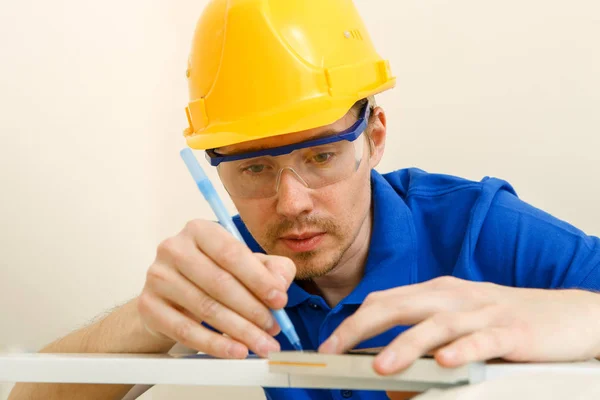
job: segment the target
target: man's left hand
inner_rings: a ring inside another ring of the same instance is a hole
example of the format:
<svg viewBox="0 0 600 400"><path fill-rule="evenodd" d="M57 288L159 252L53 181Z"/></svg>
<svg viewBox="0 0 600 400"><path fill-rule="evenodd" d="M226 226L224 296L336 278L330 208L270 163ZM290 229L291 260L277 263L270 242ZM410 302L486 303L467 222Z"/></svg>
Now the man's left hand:
<svg viewBox="0 0 600 400"><path fill-rule="evenodd" d="M442 277L422 283L371 293L355 313L344 321L320 347L319 351L325 353L343 353L365 340L398 325L414 325L400 335L378 354L373 365L376 372L383 375L395 373L408 367L421 356L432 352L439 365L446 367L457 367L470 362L498 358L522 362L573 361L584 360L600 356L600 294L579 290L551 290L512 288L489 283L467 281L451 277Z"/></svg>

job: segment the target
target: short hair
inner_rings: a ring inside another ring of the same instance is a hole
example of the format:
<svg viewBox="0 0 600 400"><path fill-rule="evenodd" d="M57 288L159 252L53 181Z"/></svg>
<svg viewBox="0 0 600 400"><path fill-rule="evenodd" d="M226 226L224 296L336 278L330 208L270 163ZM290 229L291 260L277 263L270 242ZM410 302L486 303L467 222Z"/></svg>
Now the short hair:
<svg viewBox="0 0 600 400"><path fill-rule="evenodd" d="M375 96L373 95L366 98L361 99L354 103L354 104L351 108L352 112L358 117L359 114L363 107L368 103L372 111L376 106L377 106Z"/></svg>

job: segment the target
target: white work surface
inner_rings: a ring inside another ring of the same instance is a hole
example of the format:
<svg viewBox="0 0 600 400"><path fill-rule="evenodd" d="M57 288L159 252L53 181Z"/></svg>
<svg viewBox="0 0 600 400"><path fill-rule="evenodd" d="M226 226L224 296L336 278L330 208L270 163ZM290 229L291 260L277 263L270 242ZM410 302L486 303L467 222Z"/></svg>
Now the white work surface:
<svg viewBox="0 0 600 400"><path fill-rule="evenodd" d="M562 370L533 371L502 375L478 384L468 385L452 388L445 390L432 389L414 398L416 400L530 400L534 399L553 400L600 400L600 380L597 374L592 374L576 369L567 368Z"/></svg>
<svg viewBox="0 0 600 400"><path fill-rule="evenodd" d="M312 375L297 375L269 372L268 360L256 358L241 360L222 360L196 356L105 354L0 354L0 382L117 383L151 385L157 384L180 385L219 386L304 387L358 389L429 391L418 398L425 400L441 399L508 398L508 394L512 394L510 399L521 398L514 395L531 389L537 397L544 390L548 392L544 398L577 399L600 398L600 363L593 361L578 363L540 364L478 364L477 370L468 370L468 381L456 378L446 379L452 374L444 375L443 370L435 365L433 360L419 359L411 371L407 371L406 380L343 378ZM427 373L427 368L432 368L433 375L441 377L431 381L431 375ZM490 387L495 388L492 394L500 396L504 393L505 397L493 397L488 394ZM573 395L583 390L587 392L584 397ZM552 396L562 392L566 393L562 397ZM482 382L473 384L473 377ZM589 398L587 393L592 391L595 395Z"/></svg>

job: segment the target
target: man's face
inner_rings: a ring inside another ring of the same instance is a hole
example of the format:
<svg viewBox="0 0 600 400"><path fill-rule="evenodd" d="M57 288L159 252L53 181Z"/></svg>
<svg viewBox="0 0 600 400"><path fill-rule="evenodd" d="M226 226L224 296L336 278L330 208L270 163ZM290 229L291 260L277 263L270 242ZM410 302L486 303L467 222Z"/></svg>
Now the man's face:
<svg viewBox="0 0 600 400"><path fill-rule="evenodd" d="M374 166L369 150L369 144L365 141L362 160L358 169L347 178L331 185L313 189L306 187L289 169L282 172L277 194L269 198L251 199L232 196L233 201L243 221L256 241L268 254L286 256L295 262L297 270L296 279L309 279L325 275L336 266L351 247L364 245L356 242L370 239L358 232L370 232L370 227L365 226L369 221L371 195L370 180L370 170ZM276 147L305 141L322 135L326 132L340 132L350 127L357 120L354 111L349 111L344 117L332 124L300 132L238 144L221 148L218 152L227 154L244 152L264 148ZM356 140L368 141L364 134Z"/></svg>

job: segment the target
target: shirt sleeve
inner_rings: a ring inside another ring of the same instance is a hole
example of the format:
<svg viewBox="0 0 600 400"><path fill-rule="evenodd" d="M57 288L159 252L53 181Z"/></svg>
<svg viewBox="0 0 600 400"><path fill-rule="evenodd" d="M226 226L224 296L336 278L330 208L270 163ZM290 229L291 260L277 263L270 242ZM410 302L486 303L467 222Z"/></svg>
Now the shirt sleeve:
<svg viewBox="0 0 600 400"><path fill-rule="evenodd" d="M570 224L528 204L517 197L513 192L500 189L495 193L485 214L478 216L481 220L480 229L472 242L472 257L469 268L483 280L518 287L545 288L576 288L592 290L600 290L600 239L594 236L590 236Z"/></svg>

